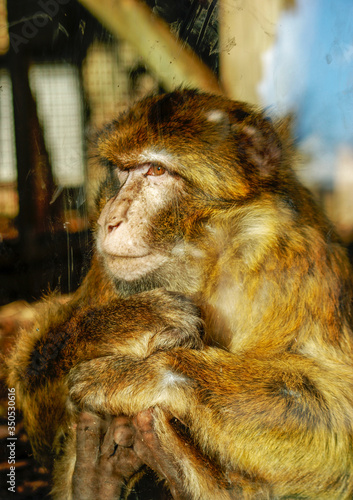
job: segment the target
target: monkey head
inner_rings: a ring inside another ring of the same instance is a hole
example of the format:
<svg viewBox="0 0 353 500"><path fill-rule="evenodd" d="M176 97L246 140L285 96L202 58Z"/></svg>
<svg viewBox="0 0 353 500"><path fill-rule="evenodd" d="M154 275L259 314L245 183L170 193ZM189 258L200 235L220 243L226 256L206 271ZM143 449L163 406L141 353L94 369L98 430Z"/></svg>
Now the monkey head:
<svg viewBox="0 0 353 500"><path fill-rule="evenodd" d="M101 190L98 200L99 215L96 226L96 240L98 254L115 280L120 283L139 283L139 290L168 285L165 280L168 274L165 270L180 263L179 242L191 242L202 235L207 222L217 214L227 211L257 196L266 189L273 189L278 180L282 158L282 149L280 141L269 120L243 103L231 101L223 97L199 93L191 90L182 90L159 96L149 97L133 106L130 110L108 125L99 135L97 146L99 157L108 170L108 177Z"/></svg>

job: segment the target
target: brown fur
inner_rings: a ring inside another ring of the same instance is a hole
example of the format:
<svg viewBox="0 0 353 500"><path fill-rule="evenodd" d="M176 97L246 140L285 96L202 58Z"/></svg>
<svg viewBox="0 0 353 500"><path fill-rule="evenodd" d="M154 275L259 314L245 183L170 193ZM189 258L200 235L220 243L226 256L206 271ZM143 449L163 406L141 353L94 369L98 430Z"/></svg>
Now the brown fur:
<svg viewBox="0 0 353 500"><path fill-rule="evenodd" d="M102 415L135 415L153 407L154 431L163 458L178 474L164 473L176 498L204 499L299 498L349 500L353 494L353 464L352 441L353 403L351 270L344 251L331 226L291 170L292 152L280 139L281 133L260 113L244 104L192 91L179 91L143 100L103 131L97 143L100 158L107 164L111 176L128 171L135 176L139 164L155 164L155 155L165 159L166 177L146 180L145 173L134 183L123 182L121 191L113 195L108 181L101 190L96 214L103 213L97 226L97 249L89 275L64 312L56 313L34 333L24 333L10 362L10 384L17 386L35 453L48 458L66 447L72 447L72 441L58 438L70 434L71 409L63 403L68 393L77 408ZM123 230L123 224L130 224L131 241L160 255L161 263L137 280L124 279L125 265L117 256L112 265L104 251L104 235ZM152 182L161 208L155 211L146 194ZM205 330L202 344L197 309L179 294L189 297L201 312ZM70 451L60 466L75 459ZM163 463L154 465L163 477Z"/></svg>

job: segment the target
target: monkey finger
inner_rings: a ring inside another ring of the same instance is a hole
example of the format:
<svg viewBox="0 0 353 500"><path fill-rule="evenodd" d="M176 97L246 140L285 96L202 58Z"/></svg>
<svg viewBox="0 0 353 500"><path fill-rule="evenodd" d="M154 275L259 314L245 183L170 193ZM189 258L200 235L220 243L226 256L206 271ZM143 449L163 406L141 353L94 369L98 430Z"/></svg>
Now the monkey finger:
<svg viewBox="0 0 353 500"><path fill-rule="evenodd" d="M136 434L133 448L137 455L149 466L154 470L158 469L158 464L156 460L156 456L159 455L160 449L160 444L153 427L153 410L149 409L138 413L133 419L133 423L136 429Z"/></svg>
<svg viewBox="0 0 353 500"><path fill-rule="evenodd" d="M135 429L132 423L131 418L123 416L119 416L114 419L113 424L115 425L113 437L114 437L114 442L120 446L127 447L131 447L133 444L135 436Z"/></svg>
<svg viewBox="0 0 353 500"><path fill-rule="evenodd" d="M88 413L84 412L80 414L76 430L76 464L75 468L82 467L86 467L87 465L97 461L99 454L99 447L102 431L100 418Z"/></svg>
<svg viewBox="0 0 353 500"><path fill-rule="evenodd" d="M133 422L136 428L136 434L134 446L134 450L144 463L157 473L160 477L166 480L171 493L174 500L185 500L189 497L185 493L183 484L175 465L168 454L163 450L158 437L154 429L154 412L152 408L139 413L134 417ZM169 412L165 414L167 421L172 417Z"/></svg>
<svg viewBox="0 0 353 500"><path fill-rule="evenodd" d="M140 457L137 456L132 447L126 447L115 445L113 453L111 453L109 447L107 449L107 453L100 455L99 465L97 468L98 473L97 477L99 486L99 490L102 498L110 498L108 494L109 491L120 491L121 487L143 466L143 462ZM110 430L110 436L112 433Z"/></svg>
<svg viewBox="0 0 353 500"><path fill-rule="evenodd" d="M140 412L136 415L133 418L133 422L136 427L141 431L139 432L148 432L152 430L153 428L153 411L152 409L148 409Z"/></svg>
<svg viewBox="0 0 353 500"><path fill-rule="evenodd" d="M94 499L96 494L95 479L99 458L99 446L102 432L101 427L102 423L100 419L96 416L84 412L79 415L76 430L76 459L74 471L72 479L72 497L78 500L82 498L86 500Z"/></svg>
<svg viewBox="0 0 353 500"><path fill-rule="evenodd" d="M101 449L101 454L99 462L103 475L100 479L105 478L105 483L104 488L107 488L109 483L109 475L116 480L127 480L138 470L142 467L143 463L134 451L132 447L135 437L135 429L132 423L131 418L120 414L119 416L112 418L105 436Z"/></svg>
<svg viewBox="0 0 353 500"><path fill-rule="evenodd" d="M132 418L132 422L135 428L139 430L141 434L147 433L154 432L154 422L155 416L153 407L148 409L140 412ZM167 410L163 410L164 415L166 420L171 420L174 416Z"/></svg>
<svg viewBox="0 0 353 500"><path fill-rule="evenodd" d="M133 445L135 431L130 418L123 415L113 418L111 422L105 435L101 450L102 455L108 453L112 454L114 450L115 444L125 447L129 447Z"/></svg>
<svg viewBox="0 0 353 500"><path fill-rule="evenodd" d="M141 459L135 452L133 448L129 448L117 446L114 456L110 457L110 460L116 477L122 478L125 481L129 480L135 473L141 469L144 463Z"/></svg>

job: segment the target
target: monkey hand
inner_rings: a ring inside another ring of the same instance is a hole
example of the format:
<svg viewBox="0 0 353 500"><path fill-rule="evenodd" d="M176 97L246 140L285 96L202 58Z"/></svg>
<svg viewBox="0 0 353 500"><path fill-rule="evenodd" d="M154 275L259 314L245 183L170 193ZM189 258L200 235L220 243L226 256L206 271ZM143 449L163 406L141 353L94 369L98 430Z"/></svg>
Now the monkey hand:
<svg viewBox="0 0 353 500"><path fill-rule="evenodd" d="M160 352L145 359L137 359L130 356L106 356L82 362L72 368L67 378L69 394L68 407L72 404L77 411L87 411L102 416L123 414L131 416L156 405L162 403L168 407L181 391L188 393L188 397L192 397L193 384L188 378L173 372L168 368L168 363L164 358L164 352ZM187 401L187 396L183 400Z"/></svg>
<svg viewBox="0 0 353 500"><path fill-rule="evenodd" d="M193 304L191 300L180 294L162 289L155 289L123 298L119 298L107 306L99 309L82 310L79 317L71 327L72 332L80 327L80 339L83 355L76 362L108 355L127 356L145 360L153 352L169 350L176 347L183 347L195 349L200 349L204 346L201 339L202 323L199 309Z"/></svg>
<svg viewBox="0 0 353 500"><path fill-rule="evenodd" d="M201 349L203 346L200 333L202 332L202 322L199 309L193 304L191 300L180 294L162 289L156 289L151 291L142 293L128 299L130 306L134 307L134 300L141 301L147 301L147 305L152 311L156 313L156 322L152 316L150 321L145 327L148 333L148 341L145 353L141 352L141 357L147 357L152 353L159 350L169 350L176 347L183 347L195 349ZM134 342L138 337L138 331L134 333ZM141 317L139 317L139 323L136 328L141 327ZM137 309L139 305L137 302Z"/></svg>

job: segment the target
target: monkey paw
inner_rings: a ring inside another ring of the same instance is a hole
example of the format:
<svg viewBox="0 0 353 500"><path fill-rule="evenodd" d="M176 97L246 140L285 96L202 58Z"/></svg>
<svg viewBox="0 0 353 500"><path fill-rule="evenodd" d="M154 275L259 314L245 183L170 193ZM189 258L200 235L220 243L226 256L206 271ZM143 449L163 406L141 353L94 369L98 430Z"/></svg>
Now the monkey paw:
<svg viewBox="0 0 353 500"><path fill-rule="evenodd" d="M119 319L119 325L123 325L119 339L123 338L123 342L114 343L114 332L108 342L110 351L106 354L113 353L136 357L143 360L153 353L161 350L165 351L177 347L183 347L193 349L202 349L203 345L201 337L203 329L203 323L200 317L200 311L191 300L180 294L162 289L154 289L149 291L136 294L124 299L117 301L116 306Z"/></svg>
<svg viewBox="0 0 353 500"><path fill-rule="evenodd" d="M200 349L204 346L201 339L202 325L203 327L199 309L193 304L191 300L180 294L162 289L157 289L139 295L145 295L148 299L153 301L153 306L157 308L160 320L156 326L158 327L150 330L152 333L149 339L147 350L149 354L158 350L168 350L177 347L183 347L195 349Z"/></svg>
<svg viewBox="0 0 353 500"><path fill-rule="evenodd" d="M77 411L89 411L95 414L102 415L109 413L107 406L108 401L107 394L109 394L111 399L117 384L113 377L116 371L116 377L119 377L119 370L120 366L119 359L111 356L107 356L79 363L72 368L67 378L69 393L69 397L68 406ZM110 414L117 414L115 411Z"/></svg>
<svg viewBox="0 0 353 500"><path fill-rule="evenodd" d="M100 416L121 414L132 415L150 406L160 394L160 389L163 378L160 374L164 366L164 360L158 360L153 355L149 358L140 360L127 356L105 356L76 364L70 372L67 378L69 393L68 408L78 411L88 411Z"/></svg>

